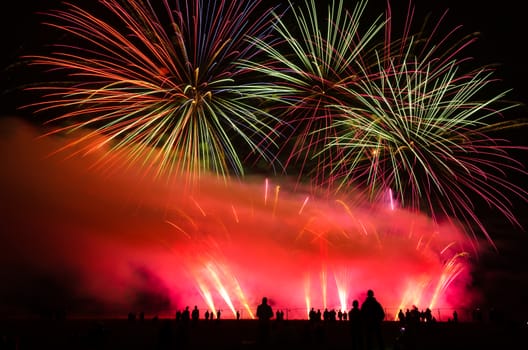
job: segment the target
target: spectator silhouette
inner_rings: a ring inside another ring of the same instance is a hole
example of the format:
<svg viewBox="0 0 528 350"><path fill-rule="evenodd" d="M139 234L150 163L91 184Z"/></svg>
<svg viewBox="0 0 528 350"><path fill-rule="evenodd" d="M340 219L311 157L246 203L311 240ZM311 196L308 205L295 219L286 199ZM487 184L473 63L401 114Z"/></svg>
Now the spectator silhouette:
<svg viewBox="0 0 528 350"><path fill-rule="evenodd" d="M324 321L328 321L330 317L330 314L328 309L326 307L323 313L323 319Z"/></svg>
<svg viewBox="0 0 528 350"><path fill-rule="evenodd" d="M385 317L385 313L381 305L374 296L374 292L372 290L368 290L366 298L361 307L361 319L364 327L366 348L370 350L374 348L374 344L375 342L379 350L384 349L384 343L382 331L382 323Z"/></svg>
<svg viewBox="0 0 528 350"><path fill-rule="evenodd" d="M186 307L182 313L181 316L181 318L184 324L188 324L190 320L190 313L189 306L186 306Z"/></svg>
<svg viewBox="0 0 528 350"><path fill-rule="evenodd" d="M278 310L276 311L276 315L275 317L276 321L283 321L284 319L284 311L282 310Z"/></svg>
<svg viewBox="0 0 528 350"><path fill-rule="evenodd" d="M400 309L398 313L398 319L401 325L405 325L406 323L406 317L402 309Z"/></svg>
<svg viewBox="0 0 528 350"><path fill-rule="evenodd" d="M196 305L195 304L194 308L191 313L191 318L194 324L199 320L199 311Z"/></svg>
<svg viewBox="0 0 528 350"><path fill-rule="evenodd" d="M424 322L429 323L433 322L432 310L431 312L430 308L427 308L424 312Z"/></svg>
<svg viewBox="0 0 528 350"><path fill-rule="evenodd" d="M262 344L266 344L269 342L269 338L271 329L271 323L270 321L273 316L273 312L272 308L268 303L267 297L263 297L262 302L257 308L256 314L258 319L258 342Z"/></svg>
<svg viewBox="0 0 528 350"><path fill-rule="evenodd" d="M317 319L317 314L314 308L312 307L310 311L309 312L309 320L314 323Z"/></svg>
<svg viewBox="0 0 528 350"><path fill-rule="evenodd" d="M362 336L361 323L361 311L359 308L359 304L358 300L353 300L352 307L348 313L348 317L351 331L351 340L352 350L357 350L362 349L362 339L361 334Z"/></svg>

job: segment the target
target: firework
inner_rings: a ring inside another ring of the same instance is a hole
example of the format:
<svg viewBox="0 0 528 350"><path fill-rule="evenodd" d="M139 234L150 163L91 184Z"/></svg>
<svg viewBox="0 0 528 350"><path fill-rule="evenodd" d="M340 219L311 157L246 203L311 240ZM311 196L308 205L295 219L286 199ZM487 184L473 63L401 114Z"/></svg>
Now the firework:
<svg viewBox="0 0 528 350"><path fill-rule="evenodd" d="M312 0L306 8L294 8L291 12L300 35L294 34L286 24L286 19L277 18L276 31L281 40L272 45L258 39L254 41L267 53L268 60L264 65L254 64L254 69L269 75L282 90L284 99L291 102L280 117L287 122L277 128L288 138L281 150L287 154L285 164L300 161L300 178L307 177L318 185L327 185L334 192L346 192L363 186L371 202L379 201L389 190L396 192L396 199L404 205L427 212L434 217L447 216L461 220L471 232L482 231L492 241L475 211L476 203L480 201L496 208L512 222L517 223L511 210L510 195L526 198L526 191L508 180L507 172L518 172L524 175L521 164L508 154L509 149L514 147L493 136L493 132L519 127L524 122L504 119L503 113L518 105L505 101L508 91L501 91L485 97L495 80L492 67L470 68L471 60L461 54L477 39L476 34L460 35L460 26L448 29L445 33L441 30L445 14L430 28L427 21L418 31L414 31L413 7L409 6L406 20L400 34L395 34L391 10L387 9L385 21L378 17L363 35L358 31L367 3L359 2L353 12L345 11L342 2L332 2L326 18ZM328 27L319 26L326 21ZM284 132L286 125L291 132Z"/></svg>
<svg viewBox="0 0 528 350"><path fill-rule="evenodd" d="M475 209L482 202L495 208L516 224L510 202L510 194L526 199L527 191L507 179L510 171L525 173L519 162L509 155L510 144L494 136L494 132L517 127L524 123L503 119L503 113L515 107L515 103L504 103L508 90L485 96L495 80L492 67L467 69L471 62L462 52L477 39L475 35L459 36L459 26L442 33L440 19L430 30L426 25L416 32L413 27L413 7L409 7L402 34L394 34L391 10L367 20L366 12L367 2L358 2L352 10L346 9L343 1L332 1L325 12L312 0L299 7L290 2L289 12L280 12L275 8L260 8L256 2L175 2L174 9L164 0L155 6L150 1L99 1L106 13L96 15L70 3L66 9L48 13L50 24L75 43L60 45L49 55L29 57L32 64L67 73L71 81L34 88L46 93L45 100L31 105L42 111L61 111L49 124L62 123L48 134L84 130L78 137L62 148L81 153L101 152L103 165L116 159L138 162L156 174L185 175L194 181L208 171L226 178L232 173L244 176L246 160L256 155L270 167L282 162L288 174L339 194L364 187L370 202L376 202L392 191L391 199L439 218L444 215L464 223L471 232L481 231L491 240ZM269 193L269 200L275 202L279 194L278 188L275 195Z"/></svg>
<svg viewBox="0 0 528 350"><path fill-rule="evenodd" d="M255 48L247 44L246 37L264 37L270 29L271 8L260 9L258 1L192 1L161 2L108 0L99 2L102 8L92 12L73 4L66 4L67 8L46 13L50 20L46 24L57 29L66 38L62 44L57 44L49 55L27 57L31 64L45 67L68 78L66 82L42 85L32 89L44 92L44 99L30 106L41 111L59 113L48 122L54 127L50 134L69 132L79 129L88 130L85 135L64 147L79 153L88 153L102 148L107 150L104 160L111 161L119 152L127 152L128 161L138 161L157 175L164 173L184 173L195 179L207 170L225 177L244 174L242 159L246 153L255 153L267 160L271 157L258 145L274 133L269 125L274 118L259 107L251 88L252 82L248 77L248 70L238 66L237 62L255 55Z"/></svg>
<svg viewBox="0 0 528 350"><path fill-rule="evenodd" d="M335 148L325 148L326 141L334 134L332 126L335 110L330 105L349 105L356 102L343 92L345 88L359 78L360 66L359 58L365 50L374 45L374 40L383 26L381 15L367 26L367 30L361 31L366 2L360 1L351 12L344 7L343 1L332 2L324 12L316 6L316 0L311 0L297 7L290 2L290 12L284 16L276 16L275 34L278 38L273 43L256 37L253 42L262 49L267 59L262 62L246 62L247 66L260 73L267 75L276 86L273 90L261 89L263 98L275 98L279 95L284 104L275 106L274 112L280 115L281 123L276 126L277 132L284 141L278 155L286 166L299 169L299 178L310 181L318 185L330 180L325 174L324 170L329 163L333 164L342 157L342 152Z"/></svg>
<svg viewBox="0 0 528 350"><path fill-rule="evenodd" d="M440 215L456 218L465 224L470 232L483 232L491 243L493 243L475 211L476 203L482 201L498 210L513 223L518 223L511 210L511 195L526 198L526 191L508 180L509 171L523 173L522 164L509 155L511 145L493 136L495 131L522 126L523 122L504 119L504 112L518 105L504 101L508 90L487 94L495 80L492 67L483 67L471 70L465 69L469 58L457 56L476 39L473 35L455 39L458 27L437 39L440 22L424 37L424 31L411 34L412 10L410 10L402 38L392 39L391 21L387 19L386 39L383 45L373 50L372 65L361 65L366 70L360 75L369 78L357 80L353 86L344 88L356 103L352 105L335 104L334 107L342 112L332 126L336 136L326 142L326 148L338 148L345 155L329 166L329 170L344 188L364 183L372 200L377 200L389 188L394 190L399 201L405 205L429 213L434 217Z"/></svg>

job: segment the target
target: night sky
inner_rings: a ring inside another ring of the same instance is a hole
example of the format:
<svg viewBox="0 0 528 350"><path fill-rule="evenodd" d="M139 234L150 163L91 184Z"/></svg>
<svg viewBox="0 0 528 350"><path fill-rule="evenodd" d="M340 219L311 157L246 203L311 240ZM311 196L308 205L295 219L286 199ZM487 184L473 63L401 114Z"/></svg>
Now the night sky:
<svg viewBox="0 0 528 350"><path fill-rule="evenodd" d="M507 113L511 118L528 117L528 108L523 104L528 103L528 70L525 43L528 32L525 10L521 1L505 0L488 5L480 1L469 0L447 1L416 0L417 13L415 21L428 12L438 15L449 8L447 23L464 26L464 32L480 31L480 38L468 51L475 58L475 66L486 64L497 64L496 77L503 79L501 87L513 90L508 96L523 105ZM38 124L27 112L17 110L18 105L28 98L17 91L18 84L31 80L18 65L18 56L31 53L54 40L47 36L48 31L39 24L39 17L35 12L58 6L59 0L17 0L0 4L2 53L0 57L0 114L3 118L17 116ZM484 254L480 263L481 269L475 273L475 285L485 290L491 304L503 309L519 307L513 314L527 316L528 304L521 301L528 293L528 260L525 255L528 247L528 233L507 223L505 219L492 214L486 220L499 251ZM39 175L38 164L30 171L31 164L25 164L29 171L20 178L32 183L16 189L1 188L9 194L0 193L0 208L3 221L0 225L0 250L6 247L17 250L15 245L51 244L41 237L35 239L34 232L26 232L16 239L6 237L13 229L6 224L5 218L14 216L23 222L25 213L12 213L13 208L32 207L27 203L12 203L18 198L31 198L27 191L36 191L35 200L42 200L48 196L58 197L62 194L47 188L39 188L39 184L46 186L62 184L64 192L70 194L75 193L88 198L92 195L89 186L71 193L68 188L68 176L82 176L69 169L67 174L52 174L53 168L44 167L44 173L53 177L54 181L43 181ZM30 259L21 259L18 263L12 259L13 254L6 254L2 252L0 275L4 280L0 289L0 299L13 301L14 291L31 289L39 285L46 286L45 291L57 298L69 294L68 283L77 284L74 269L64 269L64 273L59 282L49 279L48 275L36 271L27 263ZM23 168L22 163L37 159L35 155L23 156L24 149L13 149L14 142L2 142L1 159L12 165ZM512 204L520 222L528 227L527 204L517 200ZM0 137L4 138L14 130L21 133L18 124L1 122ZM514 143L526 145L526 128L508 135ZM102 225L108 213L87 206L84 210L92 211ZM42 269L53 269L62 261L46 256L48 266ZM369 1L371 8L383 8L385 1ZM26 302L39 293L34 291L22 298ZM155 285L157 281L147 273L143 278ZM143 292L148 295L157 293L166 286ZM53 199L51 205L63 206L62 199ZM104 200L118 201L123 198L111 195ZM45 221L45 213L30 216ZM395 8L394 12L404 14L407 9ZM18 281L14 276L19 273L27 277ZM526 164L525 153L519 153L522 161ZM119 211L117 203L110 203L111 207ZM83 210L80 203L74 210ZM19 249L29 255L31 250ZM94 180L93 186L103 186ZM28 226L37 229L38 223ZM71 237L62 243L68 244ZM117 231L125 228L116 226ZM50 255L54 248L50 245Z"/></svg>
<svg viewBox="0 0 528 350"><path fill-rule="evenodd" d="M464 26L465 32L469 33L477 31L481 33L479 41L475 46L474 51L476 60L483 64L499 64L499 76L505 78L505 85L514 88L513 95L522 100L528 90L524 83L528 70L525 63L526 54L523 48L523 36L527 31L522 3L512 0L507 0L489 5L484 5L477 0L459 1L451 0L443 1L414 0L417 17L430 13L438 17L443 11L448 10L447 23ZM2 69L16 61L16 57L21 54L32 52L33 48L51 43L46 31L39 23L42 18L36 12L57 7L60 1L56 0L43 0L39 1L21 0L16 2L2 3L1 17L3 51L2 56ZM393 12L405 15L407 8L407 1L397 1L398 5L393 5ZM381 9L385 8L385 1L379 0L370 0L368 9L376 9L376 14Z"/></svg>

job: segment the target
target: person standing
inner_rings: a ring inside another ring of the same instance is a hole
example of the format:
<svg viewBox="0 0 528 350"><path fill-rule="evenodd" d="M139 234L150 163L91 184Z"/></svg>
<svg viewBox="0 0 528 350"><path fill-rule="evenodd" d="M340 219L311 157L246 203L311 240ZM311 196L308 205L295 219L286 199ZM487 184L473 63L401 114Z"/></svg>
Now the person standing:
<svg viewBox="0 0 528 350"><path fill-rule="evenodd" d="M196 325L199 319L199 311L196 305L195 304L194 308L191 313L191 318L193 325Z"/></svg>
<svg viewBox="0 0 528 350"><path fill-rule="evenodd" d="M385 313L381 305L374 296L374 292L372 290L368 290L366 299L361 306L361 316L365 334L365 343L368 350L374 349L374 344L375 342L379 350L384 350L384 341L382 331L382 323L385 317Z"/></svg>
<svg viewBox="0 0 528 350"><path fill-rule="evenodd" d="M266 344L269 342L269 338L271 330L271 320L273 317L273 312L272 308L268 303L267 297L262 297L262 303L258 305L256 315L258 319L258 341L262 344Z"/></svg>
<svg viewBox="0 0 528 350"><path fill-rule="evenodd" d="M361 315L361 311L359 307L359 300L353 300L352 307L348 313L348 317L350 326L351 334L351 340L352 350L359 350L363 348L362 343L362 334Z"/></svg>

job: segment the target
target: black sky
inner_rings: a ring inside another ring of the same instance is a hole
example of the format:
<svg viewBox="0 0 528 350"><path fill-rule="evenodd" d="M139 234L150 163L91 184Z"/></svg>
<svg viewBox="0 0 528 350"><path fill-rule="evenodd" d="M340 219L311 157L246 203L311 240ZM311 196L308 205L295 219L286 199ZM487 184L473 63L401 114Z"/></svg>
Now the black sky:
<svg viewBox="0 0 528 350"><path fill-rule="evenodd" d="M463 25L463 33L480 32L479 41L466 52L474 56L476 65L497 64L497 77L504 79L504 87L512 89L511 98L522 101L528 101L528 88L525 83L528 77L527 55L524 48L526 36L528 32L522 1L506 0L491 3L474 0L445 0L441 1L427 0L414 0L415 10L415 22L420 24L420 19L429 13L438 18L444 11L449 10L443 26ZM40 23L44 18L37 12L60 7L60 0L19 0L4 2L0 5L0 16L2 51L0 66L1 81L3 90L10 87L9 83L17 79L12 75L17 74L11 65L17 65L17 57L24 54L33 53L48 44L52 43L48 29ZM407 10L407 0L391 1L395 19L403 23ZM378 14L385 7L386 0L369 0L367 8ZM11 112L15 106L2 93L2 110Z"/></svg>

